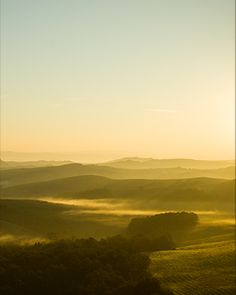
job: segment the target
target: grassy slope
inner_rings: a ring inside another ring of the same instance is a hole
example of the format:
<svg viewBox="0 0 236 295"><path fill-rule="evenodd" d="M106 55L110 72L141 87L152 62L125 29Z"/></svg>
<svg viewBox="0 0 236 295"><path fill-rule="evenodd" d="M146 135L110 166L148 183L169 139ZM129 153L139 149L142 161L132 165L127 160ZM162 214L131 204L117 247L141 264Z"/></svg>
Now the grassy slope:
<svg viewBox="0 0 236 295"><path fill-rule="evenodd" d="M188 169L179 167L173 168L147 169L124 169L109 167L94 165L83 165L73 163L75 164L70 164L58 166L31 168L24 168L1 170L1 184L4 186L12 186L22 184L37 182L47 181L55 179L85 175L94 175L107 177L115 179L179 179L201 177L218 178L233 179L235 176L235 170L234 166L222 168L201 170L197 169Z"/></svg>
<svg viewBox="0 0 236 295"><path fill-rule="evenodd" d="M187 295L191 294L198 295L206 295L235 294L236 289L235 288L235 240L227 240L229 241L224 241L199 244L185 247L179 249L174 251L169 251L155 252L151 254L152 263L151 270L156 276L160 278L161 282L172 289L176 295Z"/></svg>
<svg viewBox="0 0 236 295"><path fill-rule="evenodd" d="M96 216L87 214L86 216L80 212L79 208L74 206L61 204L56 204L33 200L0 200L0 236L10 235L17 238L47 238L52 233L56 234L57 237L69 237L73 236L82 237L89 237L91 236L100 238L108 235L117 234L120 230L120 228L111 224L107 224L97 219Z"/></svg>
<svg viewBox="0 0 236 295"><path fill-rule="evenodd" d="M107 198L114 199L131 199L138 202L143 202L143 207L147 201L147 206L162 210L164 209L173 210L213 210L217 209L224 210L233 210L235 186L235 182L231 180L200 178L177 180L144 180L140 179L132 180L114 180L97 176L79 176L70 178L60 179L44 182L27 184L1 189L1 195L8 198L10 197L14 198L18 197L25 198L35 198L44 196L82 199L80 198L101 199Z"/></svg>

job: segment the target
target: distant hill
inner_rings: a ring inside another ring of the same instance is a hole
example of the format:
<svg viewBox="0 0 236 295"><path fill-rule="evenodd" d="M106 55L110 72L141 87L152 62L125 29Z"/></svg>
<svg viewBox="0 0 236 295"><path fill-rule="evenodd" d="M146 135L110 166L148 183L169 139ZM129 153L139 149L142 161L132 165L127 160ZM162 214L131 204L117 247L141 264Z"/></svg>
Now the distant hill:
<svg viewBox="0 0 236 295"><path fill-rule="evenodd" d="M213 169L224 168L230 166L235 166L235 160L225 160L211 161L205 160L183 159L158 159L146 158L132 157L130 158L124 158L112 161L107 162L100 164L103 166L108 166L117 168L134 169L148 169L153 168L151 169L162 168L173 168L177 167L193 169Z"/></svg>
<svg viewBox="0 0 236 295"><path fill-rule="evenodd" d="M24 162L12 161L4 161L0 159L0 169L7 169L26 168L32 168L41 167L54 166L58 166L68 164L73 162L69 161L28 161Z"/></svg>
<svg viewBox="0 0 236 295"><path fill-rule="evenodd" d="M142 202L144 207L146 202L151 202L153 208L172 210L186 210L190 209L199 210L213 210L217 209L226 210L233 210L234 204L235 183L233 180L229 180L202 178L185 179L177 180L146 180L142 179L128 180L117 180L96 176L77 176L68 178L36 183L25 184L1 189L1 196L7 198L32 198L51 197L87 199L118 199L131 200L137 202Z"/></svg>
<svg viewBox="0 0 236 295"><path fill-rule="evenodd" d="M32 168L25 168L1 170L1 174L0 183L2 187L12 186L22 184L46 181L62 178L84 175L94 175L106 177L114 179L177 179L205 177L214 178L235 179L235 167L220 168L214 169L204 169L206 170L183 168L168 168L146 169L124 169L105 166L91 165L84 165L76 163L71 164L56 166Z"/></svg>

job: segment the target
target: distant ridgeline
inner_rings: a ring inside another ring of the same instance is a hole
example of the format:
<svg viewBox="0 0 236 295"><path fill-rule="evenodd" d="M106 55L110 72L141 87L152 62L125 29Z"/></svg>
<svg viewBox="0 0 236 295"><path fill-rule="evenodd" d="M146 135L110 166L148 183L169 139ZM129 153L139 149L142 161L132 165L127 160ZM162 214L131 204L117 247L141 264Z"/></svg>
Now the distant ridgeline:
<svg viewBox="0 0 236 295"><path fill-rule="evenodd" d="M142 235L149 237L159 237L163 235L167 236L174 233L188 230L195 227L199 223L198 215L194 213L182 212L172 212L168 213L158 214L157 215L145 217L141 217L132 219L128 226L127 231L128 236Z"/></svg>

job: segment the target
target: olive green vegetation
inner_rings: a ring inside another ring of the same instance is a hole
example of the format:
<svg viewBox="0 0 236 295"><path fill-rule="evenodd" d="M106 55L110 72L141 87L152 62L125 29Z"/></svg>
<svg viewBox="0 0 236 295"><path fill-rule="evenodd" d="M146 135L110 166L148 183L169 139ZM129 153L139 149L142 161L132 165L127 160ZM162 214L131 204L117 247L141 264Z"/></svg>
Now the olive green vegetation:
<svg viewBox="0 0 236 295"><path fill-rule="evenodd" d="M87 210L87 204L80 206L61 204L57 204L49 202L33 200L26 200L2 199L0 202L0 213L1 217L0 224L0 233L2 242L11 241L19 241L24 242L28 240L42 239L49 240L57 238L72 238L70 237L85 238L91 237L100 238L120 234L126 235L130 237L140 235L146 238L153 238L162 235L170 234L178 246L188 243L193 243L205 241L205 239L224 239L229 237L233 238L234 232L234 224L208 223L203 220L201 214L199 223L195 224L196 214L173 213L159 214L152 217L139 217L135 216L135 212L131 215L122 214L118 215L114 209L114 212L106 211L100 213L99 209ZM191 219L183 225L183 221L186 221L186 217ZM222 218L228 218L227 212ZM221 218L221 215L216 215L216 218ZM159 221L163 216L164 220ZM177 219L180 215L180 220Z"/></svg>
<svg viewBox="0 0 236 295"><path fill-rule="evenodd" d="M223 294L231 295L235 294L236 290L235 281L236 283L235 260L235 240L230 240L214 242L208 242L207 237L204 243L188 246L171 251L152 252L151 257L152 263L150 268L153 274L165 285L173 290L174 294L183 295L187 295L191 294L198 295L212 295Z"/></svg>
<svg viewBox="0 0 236 295"><path fill-rule="evenodd" d="M0 278L0 293L3 295L14 295L18 294L31 295L55 294L62 295L144 295L170 295L173 293L163 289L157 279L152 276L148 269L150 262L148 256L141 254L132 243L127 240L120 237L115 237L109 239L98 241L92 238L85 240L65 240L48 243L39 243L29 246L10 245L0 246L0 263L1 267Z"/></svg>
<svg viewBox="0 0 236 295"><path fill-rule="evenodd" d="M152 276L148 269L151 260L140 252L149 251L176 249L172 240L167 234L159 233L157 228L157 232L154 238L148 238L143 235L130 236L125 233L121 236L116 236L98 241L92 238L85 240L65 240L43 243L39 243L29 246L21 246L10 243L3 243L0 247L0 261L1 265L0 280L0 293L6 295L15 294L72 294L95 295L104 294L110 295L123 294L132 295L173 294L168 290L164 290L157 279ZM173 213L169 214L156 215L158 222L164 225L167 221L168 226L179 220L178 228L186 221L190 223L195 216L191 213ZM7 211L7 203L10 200L3 200L3 212ZM52 210L47 211L45 207L43 211L45 218L49 215ZM40 205L46 205L42 202L30 201L25 202ZM59 210L58 206L54 206L54 212ZM33 224L34 217L30 216ZM16 208L22 210L22 204L19 204L21 208ZM23 210L26 215L28 210ZM15 202L11 200L10 203Z"/></svg>
<svg viewBox="0 0 236 295"><path fill-rule="evenodd" d="M154 237L157 235L168 233L168 234L172 234L175 232L183 232L190 230L195 227L198 223L198 218L197 214L193 213L183 212L171 212L167 213L164 213L146 217L141 217L132 219L128 226L127 230L128 234L133 236L139 234L143 234L150 237Z"/></svg>
<svg viewBox="0 0 236 295"><path fill-rule="evenodd" d="M186 229L193 228L192 220L198 215L191 213L173 213L159 214L152 217L149 222L150 226L156 228L151 234L147 231L146 218L134 218L131 216L126 216L120 217L120 222L117 223L116 216L96 213L96 211L92 213L85 213L83 207L79 208L75 206L62 204L55 204L47 202L32 200L6 200L0 200L1 216L0 224L1 226L0 231L3 242L5 235L6 240L26 240L39 238L42 239L68 238L75 237L84 238L93 237L100 238L118 234L122 234L128 237L143 236L146 238L158 238L162 236L172 235L179 230L186 233ZM139 220L138 227L138 232L136 225ZM185 227L182 226L185 222ZM144 225L140 225L142 222Z"/></svg>
<svg viewBox="0 0 236 295"><path fill-rule="evenodd" d="M141 288L140 294L167 294L154 292L159 285L158 280L176 294L234 294L234 281L235 269L233 257L234 243L234 225L228 225L202 224L196 214L183 212L160 214L148 217L141 217L133 219L126 218L127 229L117 228L123 236L112 238L119 253L112 252L120 262L121 267L129 268L131 274L134 270L134 266L127 256L123 255L128 244L132 249L132 255L141 251L151 251L151 260L150 271L157 277L158 281L153 280L149 274L147 279L135 282L130 280L124 281L127 277L115 281L111 278L117 275L112 265L101 266L97 251L93 254L93 258L85 256L87 264L91 258L90 268L86 268L86 278L94 278L91 289L88 289L87 279L81 278L79 273L85 262L79 258L84 255L84 250L78 247L78 240L76 243L68 241L50 243L46 246L38 243L34 246L14 246L7 238L0 248L2 261L1 266L2 294L19 294L19 286L24 294L29 294L35 286L41 286L35 294L42 294L42 287L45 294L61 292L66 289L77 294L74 288L84 288L82 294L106 294L109 288L109 294L116 294L117 289L122 292L118 294L139 294L137 290ZM34 243L33 238L44 238L47 243L51 240L57 240L62 237L92 236L96 232L97 237L101 233L105 236L115 234L107 224L105 228L103 222L98 221L94 215L87 216L87 221L84 214L69 215L76 207L33 200L1 200L1 217L4 221L1 225L1 231L5 228L5 236L10 233L21 238L20 242ZM175 244L170 237L176 234L182 238ZM63 285L54 285L57 280L61 282L60 278L64 278ZM137 260L138 265L141 269L136 270L141 276L142 266ZM70 285L72 281L76 281L79 286ZM75 260L73 267L70 263L71 259ZM94 239L91 245L98 245ZM183 243L191 246L180 247ZM90 242L84 242L87 248ZM107 266L112 275L107 273ZM114 259L107 262L112 264ZM4 238L4 231L0 234ZM152 252L157 250L163 250L160 252ZM123 259L119 257L121 251ZM126 260L127 266L122 259ZM97 276L93 277L95 271ZM196 288L198 293L194 293ZM97 285L98 281L102 283Z"/></svg>
<svg viewBox="0 0 236 295"><path fill-rule="evenodd" d="M111 217L109 222L103 222L98 219L103 217L90 214L83 215L83 211L74 206L31 200L0 200L0 213L1 217L0 224L0 232L2 237L2 241L6 240L26 240L38 238L48 239L55 238L68 238L73 237L86 238L91 237L100 238L119 233L122 227L118 225L113 225L113 218Z"/></svg>
<svg viewBox="0 0 236 295"><path fill-rule="evenodd" d="M48 167L21 168L13 169L1 169L1 186L11 186L30 183L46 181L62 178L64 178L85 175L93 175L106 177L114 179L177 179L194 178L205 177L214 178L235 179L235 166L232 165L213 169L201 169L177 167L160 168L130 169L116 168L107 166L93 165L84 165L76 163L71 164L61 165L56 165Z"/></svg>
<svg viewBox="0 0 236 295"><path fill-rule="evenodd" d="M0 232L0 292L5 295L26 294L80 294L85 295L146 294L172 294L164 290L160 283L172 290L173 294L186 295L193 294L200 295L234 294L235 288L234 246L235 234L234 216L235 198L234 162L229 161L157 160L136 158L121 160L100 165L91 165L51 163L49 167L26 163L26 168L15 168L14 163L9 163L8 168L1 169ZM150 252L151 266L148 258L139 252ZM105 239L100 242L90 238ZM157 280L148 272L148 267L151 272Z"/></svg>
<svg viewBox="0 0 236 295"><path fill-rule="evenodd" d="M207 178L199 178L175 180L143 180L139 179L131 180L116 180L98 176L78 176L67 178L54 180L43 182L31 183L9 187L2 188L1 193L2 197L9 198L25 198L58 197L72 199L107 199L132 200L135 207L135 202L139 202L143 205L153 209L166 210L223 210L232 211L234 206L234 198L235 184L234 180L211 179Z"/></svg>

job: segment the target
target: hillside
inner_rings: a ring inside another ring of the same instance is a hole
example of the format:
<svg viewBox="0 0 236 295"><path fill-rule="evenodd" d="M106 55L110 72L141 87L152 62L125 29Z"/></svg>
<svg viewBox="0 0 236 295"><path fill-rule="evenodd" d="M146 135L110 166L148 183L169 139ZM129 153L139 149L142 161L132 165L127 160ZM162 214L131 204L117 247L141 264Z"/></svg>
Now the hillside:
<svg viewBox="0 0 236 295"><path fill-rule="evenodd" d="M78 176L68 178L54 180L36 183L32 183L4 188L1 189L1 196L7 198L30 198L53 197L76 199L117 199L130 200L141 203L144 207L146 206L160 209L177 210L193 209L196 210L213 210L217 209L224 210L233 210L234 206L235 181L229 180L202 178L185 179L177 180L147 180L143 179L127 180L116 180L98 176Z"/></svg>
<svg viewBox="0 0 236 295"><path fill-rule="evenodd" d="M0 213L1 217L0 222L0 241L6 239L19 239L41 238L70 237L74 236L79 237L104 237L108 235L115 234L120 231L120 227L115 226L111 224L106 224L95 217L87 214L86 217L79 208L75 206L62 204L56 204L47 202L32 200L0 200ZM74 215L73 212L77 212Z"/></svg>
<svg viewBox="0 0 236 295"><path fill-rule="evenodd" d="M62 178L84 175L93 175L102 176L115 179L175 179L194 178L203 177L216 178L235 179L235 167L231 166L231 167L212 169L198 170L200 169L176 168L141 169L124 169L94 165L84 165L76 163L64 165L47 167L27 168L1 170L1 186L12 186L22 184L46 181Z"/></svg>
<svg viewBox="0 0 236 295"><path fill-rule="evenodd" d="M179 167L191 169L217 169L235 165L235 160L225 160L213 161L205 160L183 159L158 159L146 158L132 157L130 158L124 158L116 160L103 163L100 165L113 167L117 168L140 169L145 169L168 168L172 168Z"/></svg>
<svg viewBox="0 0 236 295"><path fill-rule="evenodd" d="M151 268L152 273L165 285L171 288L174 292L174 294L183 295L195 294L196 295L222 294L234 295L236 290L235 285L236 272L235 274L235 241L232 240L208 243L206 238L205 243L181 248L174 251L167 251L155 252L151 254L152 263Z"/></svg>
<svg viewBox="0 0 236 295"><path fill-rule="evenodd" d="M4 161L0 159L0 169L4 169L3 170L7 169L26 168L32 168L43 167L54 166L58 166L68 164L72 162L70 161L43 161L45 160L37 161L28 161L24 162L18 161Z"/></svg>

